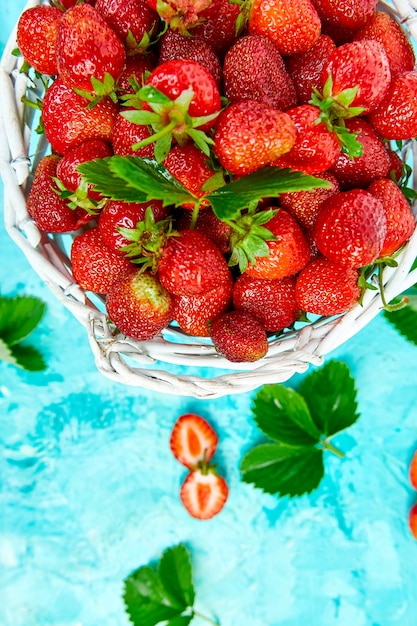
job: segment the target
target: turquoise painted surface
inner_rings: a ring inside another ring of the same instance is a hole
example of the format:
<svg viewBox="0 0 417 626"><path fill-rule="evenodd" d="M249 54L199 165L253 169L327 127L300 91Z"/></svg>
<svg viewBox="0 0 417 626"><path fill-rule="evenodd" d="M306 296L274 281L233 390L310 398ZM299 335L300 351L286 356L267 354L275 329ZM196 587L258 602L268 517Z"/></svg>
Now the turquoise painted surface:
<svg viewBox="0 0 417 626"><path fill-rule="evenodd" d="M406 522L408 509L415 496L407 481L407 466L417 443L417 349L398 335L381 316L348 343L329 356L347 362L357 382L360 420L334 442L347 453L344 461L326 456L326 474L317 492L294 500L266 495L241 482L238 469L241 456L260 438L250 416L251 393L203 401L128 388L111 382L97 373L83 329L50 293L0 227L0 285L2 294L37 294L48 303L47 315L33 336L49 364L45 374L29 374L0 362L0 626L128 626L120 594L124 577L139 566L157 558L166 547L184 541L191 551L199 608L218 616L224 626L416 626L417 606L415 567L417 543L410 538ZM217 460L230 485L230 497L223 512L209 523L190 519L177 497L185 473L172 457L167 444L175 418L185 411L196 411L209 419L221 434ZM1 16L12 20L18 5ZM296 386L300 376L287 383Z"/></svg>

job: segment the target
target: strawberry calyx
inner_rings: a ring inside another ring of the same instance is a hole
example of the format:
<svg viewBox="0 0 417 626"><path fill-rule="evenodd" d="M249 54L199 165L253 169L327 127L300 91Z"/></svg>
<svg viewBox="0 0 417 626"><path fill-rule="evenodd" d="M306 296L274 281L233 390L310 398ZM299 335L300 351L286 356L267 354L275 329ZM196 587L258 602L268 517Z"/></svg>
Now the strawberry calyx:
<svg viewBox="0 0 417 626"><path fill-rule="evenodd" d="M240 272L242 273L247 269L249 261L252 265L256 265L256 257L265 257L269 256L269 248L266 241L273 241L278 240L272 232L263 226L273 218L279 209L269 209L256 212L256 206L252 204L246 212L242 212L238 218L231 220L223 220L233 228L233 230L230 240L230 244L232 252L228 262L229 266L233 266L238 265Z"/></svg>
<svg viewBox="0 0 417 626"><path fill-rule="evenodd" d="M212 4L212 0L157 0L156 5L156 10L159 15L169 26L172 30L176 30L183 35L189 35L188 31L189 27L198 25L202 20L199 14L206 9Z"/></svg>
<svg viewBox="0 0 417 626"><path fill-rule="evenodd" d="M76 190L72 191L66 188L62 181L56 177L52 177L57 187L53 190L58 194L60 198L67 201L67 205L70 209L75 210L81 208L91 215L98 215L109 199L105 198L97 202L88 196L89 188L88 182L82 179Z"/></svg>
<svg viewBox="0 0 417 626"><path fill-rule="evenodd" d="M135 228L125 228L121 227L117 229L130 243L120 248L120 251L135 264L141 264L141 270L149 269L152 273L156 273L158 264L164 248L168 239L173 236L177 236L180 234L172 228L172 217L169 217L155 222L154 216L151 206L146 208L144 220L138 222Z"/></svg>
<svg viewBox="0 0 417 626"><path fill-rule="evenodd" d="M320 114L315 124L322 122L330 132L334 132L341 143L342 149L351 159L361 156L363 152L363 146L356 138L358 133L354 133L348 130L345 125L344 120L361 115L365 109L362 107L352 107L351 105L354 100L358 90L358 86L346 89L335 95L332 93L333 89L333 79L330 73L323 88L322 94L317 88L314 88L309 103L320 109Z"/></svg>
<svg viewBox="0 0 417 626"><path fill-rule="evenodd" d="M121 115L133 123L140 125L151 126L153 134L131 147L136 150L151 144L155 144L154 152L156 160L160 163L166 158L174 140L182 146L191 139L204 154L210 157L210 146L214 145L214 140L198 127L215 120L221 111L205 116L193 117L187 112L195 94L191 87L183 90L179 96L173 100L151 85L144 85L134 94L128 94L123 98L126 105L137 108L137 110L124 111ZM145 101L151 110L144 110L141 105Z"/></svg>
<svg viewBox="0 0 417 626"><path fill-rule="evenodd" d="M74 92L83 97L89 101L88 107L89 109L94 108L95 105L106 97L110 97L113 102L117 104L118 100L115 78L110 73L106 72L103 81L101 81L93 76L91 78L92 89L89 91L73 87Z"/></svg>
<svg viewBox="0 0 417 626"><path fill-rule="evenodd" d="M361 294L358 303L362 305L364 295L367 290L379 291L383 306L381 308L388 312L394 312L399 310L408 304L408 297L402 294L391 302L387 302L383 277L385 267L398 267L396 257L400 254L404 247L403 246L391 255L378 258L372 265L361 268L358 281L358 285L361 290Z"/></svg>

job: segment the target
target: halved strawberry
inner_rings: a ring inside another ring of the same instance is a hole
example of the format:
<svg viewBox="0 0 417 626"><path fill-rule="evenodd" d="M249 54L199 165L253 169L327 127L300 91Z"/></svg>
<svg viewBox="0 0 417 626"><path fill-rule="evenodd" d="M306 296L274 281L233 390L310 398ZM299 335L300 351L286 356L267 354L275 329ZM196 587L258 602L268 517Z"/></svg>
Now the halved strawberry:
<svg viewBox="0 0 417 626"><path fill-rule="evenodd" d="M413 487L413 488L417 490L417 450L416 450L412 458L409 468L409 476L410 482Z"/></svg>
<svg viewBox="0 0 417 626"><path fill-rule="evenodd" d="M182 485L180 493L181 500L190 515L198 519L210 519L221 511L228 497L228 487L224 478L220 476L210 469L205 472L198 469L189 473Z"/></svg>
<svg viewBox="0 0 417 626"><path fill-rule="evenodd" d="M180 416L173 427L170 440L170 447L173 454L178 461L187 467L191 469L197 468L200 463L205 463L209 462L215 453L217 447L218 439L217 434L205 419L196 414L191 413L187 413Z"/></svg>

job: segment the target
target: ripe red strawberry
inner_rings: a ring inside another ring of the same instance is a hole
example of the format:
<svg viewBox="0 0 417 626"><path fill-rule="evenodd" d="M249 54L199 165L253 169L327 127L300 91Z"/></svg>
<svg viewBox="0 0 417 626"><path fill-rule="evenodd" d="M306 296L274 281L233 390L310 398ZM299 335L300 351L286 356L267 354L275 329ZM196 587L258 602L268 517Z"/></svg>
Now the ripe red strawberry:
<svg viewBox="0 0 417 626"><path fill-rule="evenodd" d="M281 54L290 55L305 52L315 43L320 35L321 27L321 22L313 3L309 0L271 0L267 2L260 0L254 0L251 6L249 21L249 34L265 35L274 42Z"/></svg>
<svg viewBox="0 0 417 626"><path fill-rule="evenodd" d="M161 40L159 52L159 63L164 63L170 60L179 59L186 59L196 61L205 67L211 74L219 87L222 76L222 68L219 59L207 41L201 37L195 36L192 37L183 35L169 28Z"/></svg>
<svg viewBox="0 0 417 626"><path fill-rule="evenodd" d="M298 305L301 310L316 315L330 316L343 313L360 300L361 291L358 285L359 274L358 270L334 262L326 258L320 257L311 261L300 273L297 278L295 291Z"/></svg>
<svg viewBox="0 0 417 626"><path fill-rule="evenodd" d="M184 332L199 337L208 337L210 324L214 319L229 310L232 301L233 283L231 276L229 281L223 283L211 290L201 294L189 296L183 295L177 296L173 296L173 318Z"/></svg>
<svg viewBox="0 0 417 626"><path fill-rule="evenodd" d="M147 157L152 159L154 156L154 149L153 145L148 145L138 148L134 147L141 142L150 138L152 134L146 125L140 125L136 124L121 114L117 115L112 130L112 144L114 153L120 155L138 156L143 158ZM134 110L126 108L122 111Z"/></svg>
<svg viewBox="0 0 417 626"><path fill-rule="evenodd" d="M324 24L330 24L345 29L357 29L369 22L375 12L378 0L336 0L312 0L320 17Z"/></svg>
<svg viewBox="0 0 417 626"><path fill-rule="evenodd" d="M79 4L79 0L57 0L58 4L60 4L64 9L68 9L73 6L77 4ZM84 2L89 4L94 5L96 0L83 0L86 1Z"/></svg>
<svg viewBox="0 0 417 626"><path fill-rule="evenodd" d="M47 155L41 159L36 169L32 185L27 200L27 210L29 214L35 222L40 230L47 232L62 233L73 231L77 229L92 218L83 209L77 209L73 210L68 206L68 202L60 197L59 193L56 192L57 186L53 178L57 176L57 168L61 158L57 155Z"/></svg>
<svg viewBox="0 0 417 626"><path fill-rule="evenodd" d="M198 519L205 520L212 518L221 511L225 504L228 497L228 487L224 478L220 476L212 470L203 471L198 469L189 473L181 487L180 497L183 504L190 515Z"/></svg>
<svg viewBox="0 0 417 626"><path fill-rule="evenodd" d="M73 276L77 282L83 289L101 294L106 294L114 282L127 272L132 271L132 262L116 253L107 247L97 227L94 227L75 237L71 249L71 263Z"/></svg>
<svg viewBox="0 0 417 626"><path fill-rule="evenodd" d="M346 119L345 126L352 134L356 134L356 138L362 146L362 155L352 158L344 152L340 152L339 156L335 162L330 168L330 172L338 179L340 187L344 190L359 187L365 188L375 179L388 176L390 168L390 159L385 144L369 123L363 118Z"/></svg>
<svg viewBox="0 0 417 626"><path fill-rule="evenodd" d="M416 540L417 538L417 501L410 509L409 513L409 517L408 521L410 530L412 535Z"/></svg>
<svg viewBox="0 0 417 626"><path fill-rule="evenodd" d="M247 311L260 320L267 331L276 332L291 326L297 319L299 312L299 308L295 298L295 280L294 276L271 280L252 277L246 274L240 274L235 283L233 293L233 304L235 309Z"/></svg>
<svg viewBox="0 0 417 626"><path fill-rule="evenodd" d="M99 139L92 139L81 143L69 149L64 155L60 161L57 168L57 176L68 190L76 193L83 179L77 169L79 164L92 160L112 156L113 152L109 143ZM84 191L80 190L80 202L85 195L92 200L99 201L102 199L102 195L98 192L94 190L93 186L88 185Z"/></svg>
<svg viewBox="0 0 417 626"><path fill-rule="evenodd" d="M223 65L224 92L230 102L238 102L244 100L253 100L284 111L296 105L297 99L294 85L286 70L282 56L273 42L265 36L257 35L248 35L238 39L226 54Z"/></svg>
<svg viewBox="0 0 417 626"><path fill-rule="evenodd" d="M122 248L132 243L120 231L121 228L130 229L134 229L139 221L144 220L147 207L151 207L155 222L165 219L168 214L167 208L162 206L162 201L152 201L144 203L139 203L119 201L109 201L104 207L100 213L98 220L98 226L101 234L107 246L119 254L124 254Z"/></svg>
<svg viewBox="0 0 417 626"><path fill-rule="evenodd" d="M340 191L339 183L334 175L329 172L324 172L320 174L320 178L331 182L331 187L327 189L317 187L309 191L302 191L283 193L279 195L279 203L281 207L293 215L301 226L307 230L311 229L313 225L323 202L328 198Z"/></svg>
<svg viewBox="0 0 417 626"><path fill-rule="evenodd" d="M214 151L223 167L235 175L245 175L273 162L277 158L291 149L296 140L296 128L294 123L286 113L259 102L248 100L230 104L220 115L216 126Z"/></svg>
<svg viewBox="0 0 417 626"><path fill-rule="evenodd" d="M232 362L251 362L256 361L265 356L268 350L267 334L262 323L249 312L241 310L232 310L221 315L214 320L210 327L210 336L216 351L228 360Z"/></svg>
<svg viewBox="0 0 417 626"><path fill-rule="evenodd" d="M70 8L62 15L59 25L57 43L57 62L59 75L62 81L68 86L101 96L114 90L114 83L120 75L124 67L126 58L124 46L113 30L95 8L87 4L82 4ZM110 85L105 84L103 93L99 93L97 89L92 83L92 77L104 84L107 74L115 81Z"/></svg>
<svg viewBox="0 0 417 626"><path fill-rule="evenodd" d="M319 250L322 254L336 263L357 268L364 267L374 262L379 256L386 234L386 222L385 211L381 201L365 190L359 189L354 189L349 191L341 192L324 201L313 227L313 237Z"/></svg>
<svg viewBox="0 0 417 626"><path fill-rule="evenodd" d="M296 141L291 150L277 159L271 164L284 168L288 167L297 171L302 171L309 174L319 174L329 169L336 161L341 151L341 142L336 133L327 127L320 119L320 108L309 104L304 104L286 111L294 123L297 130L297 136Z"/></svg>
<svg viewBox="0 0 417 626"><path fill-rule="evenodd" d="M110 98L105 98L99 102L92 108L88 108L89 103L87 99L75 93L72 88L65 85L61 79L57 78L49 87L45 93L42 110L42 117L46 136L54 151L62 155L70 148L84 141L92 139L100 139L107 142L111 141L113 126L117 117L119 108Z"/></svg>
<svg viewBox="0 0 417 626"><path fill-rule="evenodd" d="M97 0L95 3L95 8L104 18L107 23L124 44L129 54L133 54L145 51L148 47L153 36L156 32L159 25L159 17L156 11L151 8L145 0Z"/></svg>
<svg viewBox="0 0 417 626"><path fill-rule="evenodd" d="M136 54L132 56L127 56L125 66L118 79L116 88L118 97L121 98L125 95L135 93L135 89L139 88L143 85L145 78L145 72L151 72L157 66L157 56L151 51L149 51L145 54Z"/></svg>
<svg viewBox="0 0 417 626"><path fill-rule="evenodd" d="M180 416L175 423L170 438L170 448L175 458L181 463L190 469L195 469L202 463L208 463L214 455L217 449L218 439L216 432L208 422L202 416L192 413L187 413Z"/></svg>
<svg viewBox="0 0 417 626"><path fill-rule="evenodd" d="M215 244L223 254L227 254L230 250L230 240L233 230L231 226L224 221L219 219L215 214L211 208L204 208L204 210L200 210L195 224L194 229L201 232L215 243ZM180 212L176 222L178 230L184 230L190 228L192 215L188 209Z"/></svg>
<svg viewBox="0 0 417 626"><path fill-rule="evenodd" d="M204 185L214 174L213 170L209 166L207 156L193 143L188 143L183 146L177 144L171 148L170 152L163 162L163 164L170 173L189 191L199 198L203 198L206 193L201 189ZM182 205L186 208L193 209L195 203ZM208 205L208 201L203 200L201 206L203 207Z"/></svg>
<svg viewBox="0 0 417 626"><path fill-rule="evenodd" d="M227 0L212 0L208 6L199 13L200 20L189 30L192 35L202 37L212 48L217 55L222 59L227 51L235 41L241 29L239 26L239 18L241 9L239 4L232 3Z"/></svg>
<svg viewBox="0 0 417 626"><path fill-rule="evenodd" d="M385 50L379 42L374 40L364 40L351 42L338 47L331 53L324 65L321 76L321 86L323 90L328 78L332 78L330 96L338 98L345 90L357 87L357 91L350 105L352 107L359 107L363 109L362 113L367 113L381 103L387 92L391 78L389 63ZM346 114L342 109L341 116L346 118Z"/></svg>
<svg viewBox="0 0 417 626"><path fill-rule="evenodd" d="M369 116L369 121L380 135L386 139L401 140L410 139L417 136L417 72L415 71L401 73L395 76L390 83L389 89L384 99L377 108L372 111Z"/></svg>
<svg viewBox="0 0 417 626"><path fill-rule="evenodd" d="M409 479L412 486L416 491L417 489L417 451L414 453L410 463L409 470Z"/></svg>
<svg viewBox="0 0 417 626"><path fill-rule="evenodd" d="M416 57L413 48L408 38L398 22L389 14L377 10L367 24L354 33L354 40L372 39L380 42L384 47L389 63L392 77L402 72L415 70Z"/></svg>
<svg viewBox="0 0 417 626"><path fill-rule="evenodd" d="M42 74L53 76L58 73L56 58L56 46L59 22L62 16L62 12L57 8L46 5L39 5L25 10L21 15L18 22L17 31L17 44L22 55L29 64L36 70Z"/></svg>
<svg viewBox="0 0 417 626"><path fill-rule="evenodd" d="M407 200L400 188L389 178L377 179L368 187L367 191L380 200L384 208L387 222L387 232L380 252L380 256L389 256L397 250L408 241L414 231L416 224L415 218Z"/></svg>
<svg viewBox="0 0 417 626"><path fill-rule="evenodd" d="M280 209L277 213L265 226L276 238L276 240L266 242L269 249L269 257L256 257L256 265L249 264L245 272L249 276L265 279L280 279L297 273L307 264L310 259L310 248L306 238L295 218L285 210Z"/></svg>
<svg viewBox="0 0 417 626"><path fill-rule="evenodd" d="M189 296L198 295L211 290L230 280L230 270L224 257L214 243L200 232L193 230L184 230L178 236L170 237L162 252L158 265L158 273L161 283L172 294Z"/></svg>
<svg viewBox="0 0 417 626"><path fill-rule="evenodd" d="M188 33L188 28L194 24L199 22L201 12L211 4L211 0L146 0L148 5L157 12L164 22L173 30L177 30L183 34Z"/></svg>
<svg viewBox="0 0 417 626"><path fill-rule="evenodd" d="M152 338L163 330L170 323L172 316L172 299L170 295L160 282L157 276L147 271L137 270L121 276L112 285L107 294L106 301L106 307L109 318L124 334L138 340L147 340Z"/></svg>

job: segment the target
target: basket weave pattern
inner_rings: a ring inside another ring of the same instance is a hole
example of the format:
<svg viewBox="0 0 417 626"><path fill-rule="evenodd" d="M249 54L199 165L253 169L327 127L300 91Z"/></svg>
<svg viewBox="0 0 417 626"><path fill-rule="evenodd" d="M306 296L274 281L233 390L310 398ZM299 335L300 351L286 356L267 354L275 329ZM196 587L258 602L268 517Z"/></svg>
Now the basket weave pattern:
<svg viewBox="0 0 417 626"><path fill-rule="evenodd" d="M59 300L65 305L84 327L99 371L114 381L128 385L199 398L210 398L252 390L264 384L288 381L294 374L306 371L310 364L319 365L324 356L356 334L380 312L382 303L379 291L367 290L362 305L357 305L345 314L334 319L322 319L296 330L290 330L271 340L268 354L257 363L234 364L218 355L211 343L186 335L176 328L169 328L151 341L139 342L119 334L106 317L102 301L95 302L74 282L63 236L46 235L39 230L27 213L26 198L33 172L39 159L49 150L44 138L36 137L32 129L34 117L21 100L28 88L28 77L18 71L22 61L10 53L17 45L14 31L4 53L0 68L0 171L5 187L4 208L5 228L12 239L23 252L33 268ZM417 254L417 230L398 258L398 267L385 267L383 278L386 301L393 299L417 282L417 270L410 271ZM393 0L379 3L378 9L389 11L400 20L405 32L417 42L417 0ZM178 375L169 372L169 364L211 369L216 374L207 378L188 374ZM410 163L417 163L417 146L415 140L405 142L402 158ZM417 189L417 166L414 170L413 188ZM43 2L30 0L26 9Z"/></svg>

